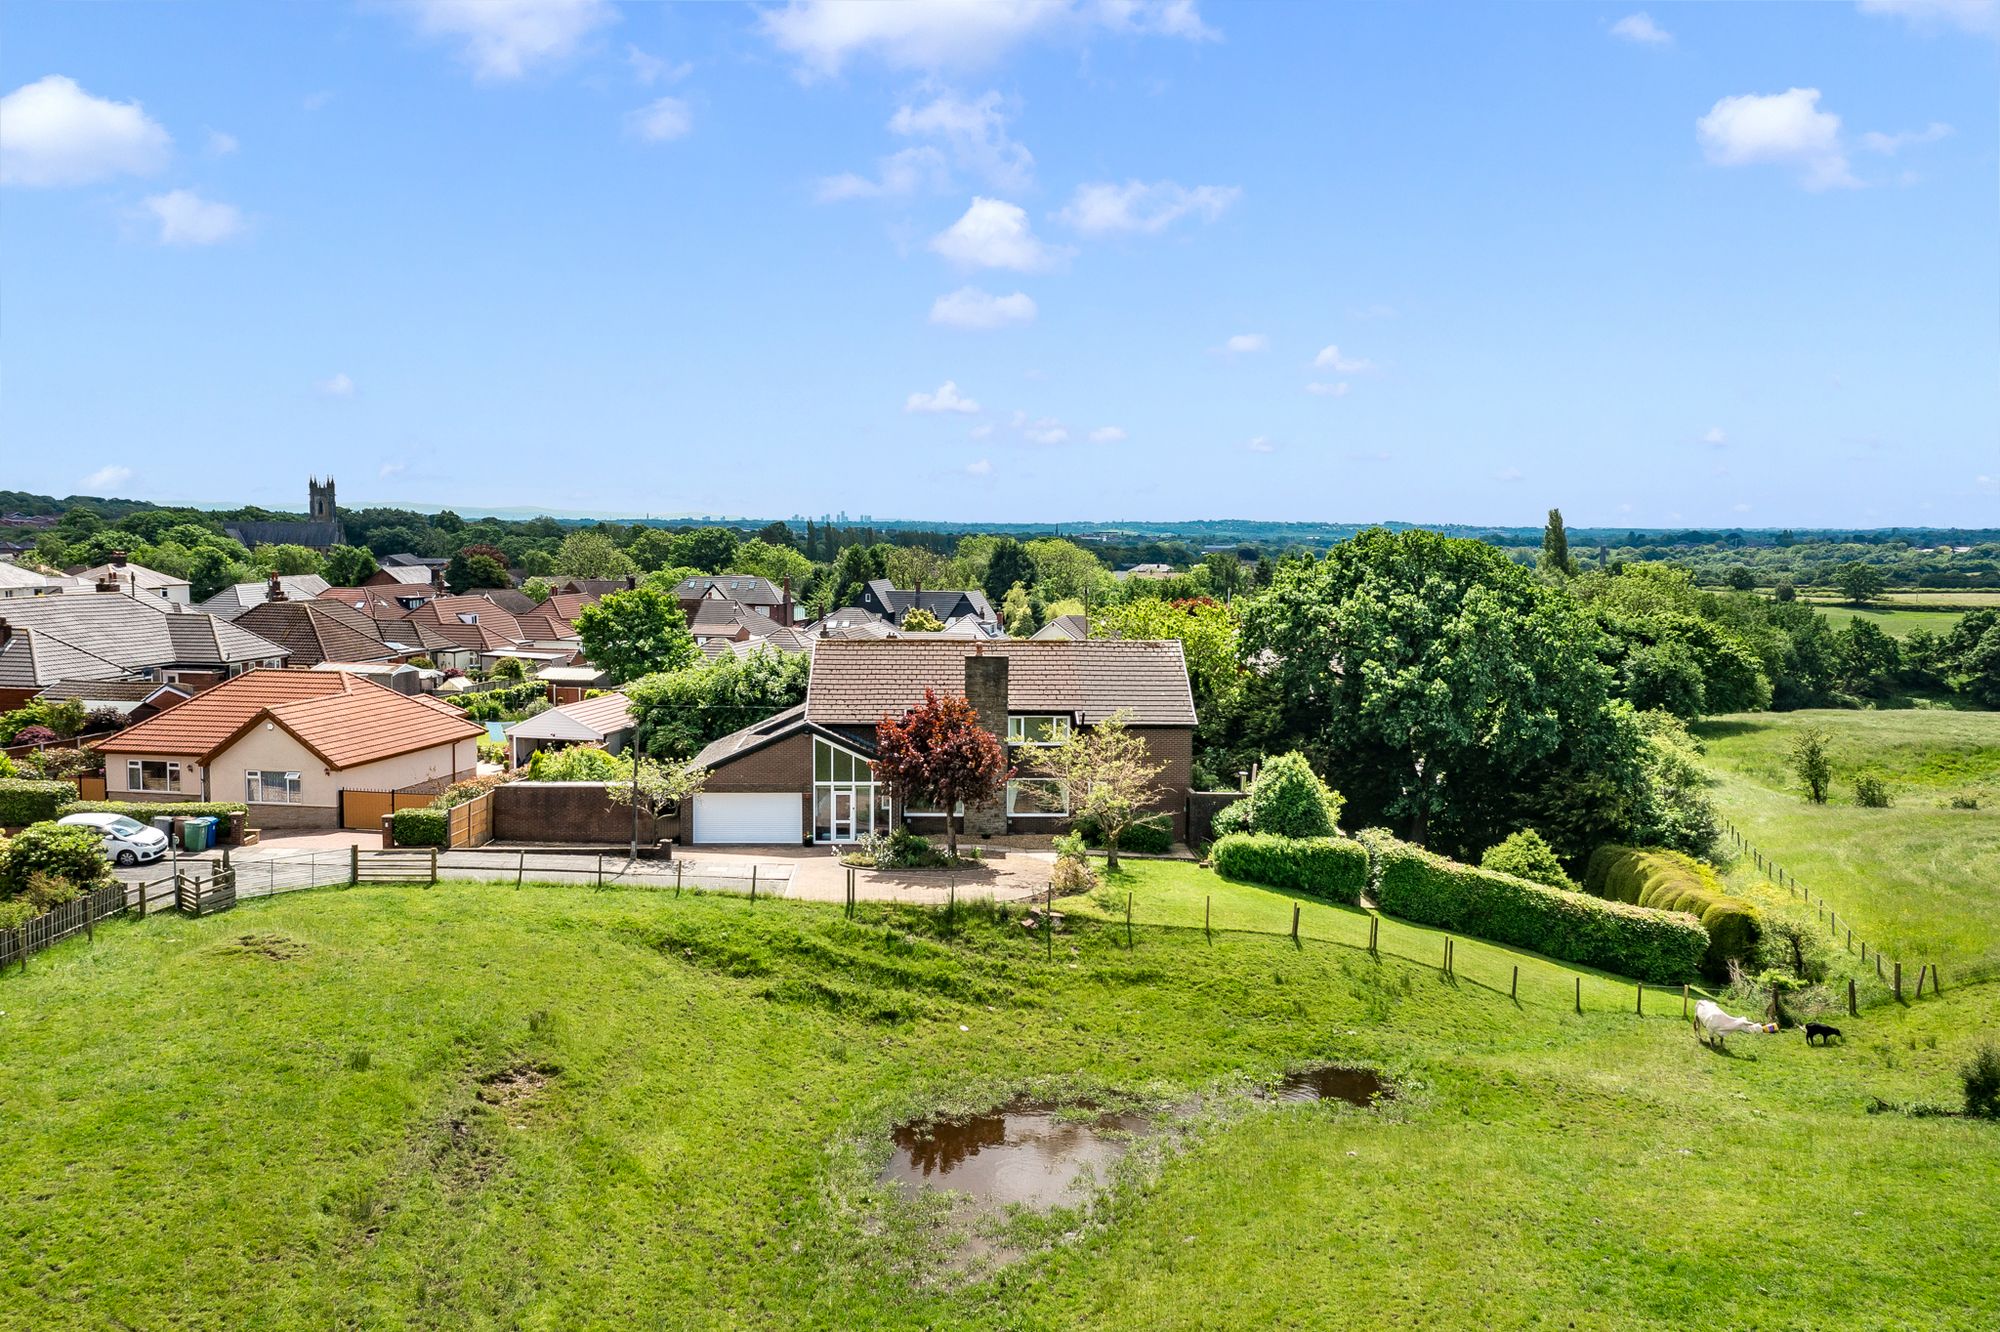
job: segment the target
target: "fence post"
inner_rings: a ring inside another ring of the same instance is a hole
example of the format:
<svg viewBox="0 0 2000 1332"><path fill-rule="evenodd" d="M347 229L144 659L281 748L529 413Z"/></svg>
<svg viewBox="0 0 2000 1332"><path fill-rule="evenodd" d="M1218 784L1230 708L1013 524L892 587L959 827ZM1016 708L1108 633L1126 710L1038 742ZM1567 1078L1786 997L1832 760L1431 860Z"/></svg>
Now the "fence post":
<svg viewBox="0 0 2000 1332"><path fill-rule="evenodd" d="M1847 989L1848 1008L1850 1016L1858 1016L1858 1007L1855 980L1850 976Z"/></svg>
<svg viewBox="0 0 2000 1332"><path fill-rule="evenodd" d="M1688 1011L1689 997L1689 987L1687 983L1683 983L1683 1020L1687 1019L1689 1015Z"/></svg>
<svg viewBox="0 0 2000 1332"><path fill-rule="evenodd" d="M856 896L856 868L849 866L846 870L846 915L851 920L855 914Z"/></svg>
<svg viewBox="0 0 2000 1332"><path fill-rule="evenodd" d="M1575 978L1575 1012L1580 1015L1582 1011L1581 1006L1581 978L1579 976Z"/></svg>
<svg viewBox="0 0 2000 1332"><path fill-rule="evenodd" d="M684 863L677 859L675 863L676 880L675 885L675 891L676 899L681 893ZM850 897L852 876L850 871Z"/></svg>
<svg viewBox="0 0 2000 1332"><path fill-rule="evenodd" d="M1882 979L1884 975L1882 959L1881 955L1878 950L1875 959L1875 968L1877 972L1878 979Z"/></svg>
<svg viewBox="0 0 2000 1332"><path fill-rule="evenodd" d="M1637 984L1636 988L1635 1007L1635 1014L1643 1016L1643 982Z"/></svg>
<svg viewBox="0 0 2000 1332"><path fill-rule="evenodd" d="M750 900L753 904L756 900L757 882L757 866L753 862L750 881Z"/></svg>
<svg viewBox="0 0 2000 1332"><path fill-rule="evenodd" d="M350 862L348 886L353 886L359 883L359 845L350 845Z"/></svg>
<svg viewBox="0 0 2000 1332"><path fill-rule="evenodd" d="M1940 978L1940 969L1937 964L1931 964L1931 984L1933 997L1937 997L1941 993Z"/></svg>
<svg viewBox="0 0 2000 1332"><path fill-rule="evenodd" d="M432 885L436 884L439 878L438 869L438 849L435 845L429 849L429 880Z"/></svg>
<svg viewBox="0 0 2000 1332"><path fill-rule="evenodd" d="M1128 891L1127 898L1126 922L1128 941L1128 952L1133 948L1133 894ZM1297 909L1295 905L1295 918L1294 936L1296 939L1296 917Z"/></svg>
<svg viewBox="0 0 2000 1332"><path fill-rule="evenodd" d="M1510 1000L1517 1000L1518 992L1518 978L1519 968L1517 963L1512 967L1512 979L1510 983Z"/></svg>
<svg viewBox="0 0 2000 1332"><path fill-rule="evenodd" d="M603 885L603 852L598 852L596 859L596 887L601 889Z"/></svg>
<svg viewBox="0 0 2000 1332"><path fill-rule="evenodd" d="M521 887L524 878L525 856L525 849L521 849L518 854L517 865L517 878L516 885L517 889Z"/></svg>
<svg viewBox="0 0 2000 1332"><path fill-rule="evenodd" d="M1204 909L1204 929L1205 939L1212 941L1211 919L1212 907L1212 896L1205 896Z"/></svg>
<svg viewBox="0 0 2000 1332"><path fill-rule="evenodd" d="M1379 916L1371 914L1370 919L1370 933L1368 951L1373 955L1378 955Z"/></svg>
<svg viewBox="0 0 2000 1332"><path fill-rule="evenodd" d="M1898 961L1893 964L1894 977L1893 979L1894 997L1899 1003L1903 1000L1902 985L1902 963Z"/></svg>
<svg viewBox="0 0 2000 1332"><path fill-rule="evenodd" d="M1292 919L1291 934L1292 940L1296 945L1299 941L1300 906L1295 902Z"/></svg>

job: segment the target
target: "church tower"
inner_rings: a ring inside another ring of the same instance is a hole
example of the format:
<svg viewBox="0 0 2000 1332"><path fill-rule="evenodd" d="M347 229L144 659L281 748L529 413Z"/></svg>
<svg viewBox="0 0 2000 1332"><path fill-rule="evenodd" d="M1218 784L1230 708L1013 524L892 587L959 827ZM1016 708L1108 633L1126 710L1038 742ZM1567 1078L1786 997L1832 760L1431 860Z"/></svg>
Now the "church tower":
<svg viewBox="0 0 2000 1332"><path fill-rule="evenodd" d="M309 478L309 515L311 520L330 523L336 520L334 479L329 476L323 483L316 478Z"/></svg>

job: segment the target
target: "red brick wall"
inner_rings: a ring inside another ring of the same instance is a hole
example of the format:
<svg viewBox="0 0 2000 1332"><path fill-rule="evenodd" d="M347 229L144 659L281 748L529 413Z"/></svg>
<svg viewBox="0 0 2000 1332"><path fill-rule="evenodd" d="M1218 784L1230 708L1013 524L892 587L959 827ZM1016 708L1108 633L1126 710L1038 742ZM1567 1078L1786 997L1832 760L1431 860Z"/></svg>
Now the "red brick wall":
<svg viewBox="0 0 2000 1332"><path fill-rule="evenodd" d="M555 844L564 843L611 845L628 842L632 834L632 806L612 802L603 783L511 782L493 789L493 834L496 841ZM649 843L672 832L673 819L663 818L658 829L649 828L641 814L640 842Z"/></svg>
<svg viewBox="0 0 2000 1332"><path fill-rule="evenodd" d="M796 791L801 804L801 826L809 836L812 830L813 735L801 733L776 742L711 771L703 790L718 793L764 793Z"/></svg>

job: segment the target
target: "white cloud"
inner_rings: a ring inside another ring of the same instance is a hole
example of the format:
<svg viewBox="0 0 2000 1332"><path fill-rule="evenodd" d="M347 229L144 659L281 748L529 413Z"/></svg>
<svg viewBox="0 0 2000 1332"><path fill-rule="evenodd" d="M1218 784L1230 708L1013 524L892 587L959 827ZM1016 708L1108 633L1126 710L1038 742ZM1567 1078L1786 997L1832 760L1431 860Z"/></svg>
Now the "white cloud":
<svg viewBox="0 0 2000 1332"><path fill-rule="evenodd" d="M235 154L239 148L239 142L235 136L226 132L210 129L206 135L205 150L211 156L226 156Z"/></svg>
<svg viewBox="0 0 2000 1332"><path fill-rule="evenodd" d="M628 113L626 120L628 131L640 138L652 142L670 141L684 136L691 130L691 117L686 102L673 97L662 97L644 107Z"/></svg>
<svg viewBox="0 0 2000 1332"><path fill-rule="evenodd" d="M878 179L871 179L852 172L822 178L816 191L818 202L832 202L863 198L906 197L927 189L941 192L950 186L951 176L944 155L934 147L920 146L903 150L880 160Z"/></svg>
<svg viewBox="0 0 2000 1332"><path fill-rule="evenodd" d="M1316 369L1329 370L1342 374L1370 374L1378 368L1371 359L1345 356L1336 345L1329 345L1316 354L1313 364Z"/></svg>
<svg viewBox="0 0 2000 1332"><path fill-rule="evenodd" d="M1506 484L1518 483L1524 479L1524 473L1518 468L1509 467L1494 473L1494 480Z"/></svg>
<svg viewBox="0 0 2000 1332"><path fill-rule="evenodd" d="M121 485L133 475L132 468L120 465L105 465L81 480L84 493L105 494L111 488Z"/></svg>
<svg viewBox="0 0 2000 1332"><path fill-rule="evenodd" d="M893 67L921 69L985 66L1032 37L1064 31L1081 34L1095 27L1121 32L1207 40L1217 35L1203 24L1193 0L899 0L795 0L760 12L758 27L778 48L796 58L805 77L836 75L850 59L869 55Z"/></svg>
<svg viewBox="0 0 2000 1332"><path fill-rule="evenodd" d="M1626 41L1646 45L1666 46L1674 43L1672 35L1657 25L1646 12L1640 11L1622 18L1611 27L1610 31L1612 35Z"/></svg>
<svg viewBox="0 0 2000 1332"><path fill-rule="evenodd" d="M2000 480L1990 475L1982 474L1975 477L1975 484L1980 488L1986 490L2000 489Z"/></svg>
<svg viewBox="0 0 2000 1332"><path fill-rule="evenodd" d="M378 478L387 479L406 470L407 464L402 461L390 461L382 464L378 469Z"/></svg>
<svg viewBox="0 0 2000 1332"><path fill-rule="evenodd" d="M1032 183L1034 158L1026 147L1011 138L1007 131L1007 116L999 93L989 92L975 101L968 101L947 92L924 104L900 106L889 122L889 131L903 137L935 139L944 142L958 166L979 176L993 189L1014 191L1025 188Z"/></svg>
<svg viewBox="0 0 2000 1332"><path fill-rule="evenodd" d="M1974 35L2000 36L2000 4L1993 0L1860 0L1859 7L1862 12L1900 17L1921 30L1930 31L1943 27L1954 27Z"/></svg>
<svg viewBox="0 0 2000 1332"><path fill-rule="evenodd" d="M1714 447L1721 447L1727 445L1727 434L1721 426L1711 426L1701 435L1702 442Z"/></svg>
<svg viewBox="0 0 2000 1332"><path fill-rule="evenodd" d="M1103 444L1124 442L1127 438L1127 431L1119 426L1109 425L1093 429L1089 434L1090 442Z"/></svg>
<svg viewBox="0 0 2000 1332"><path fill-rule="evenodd" d="M1345 381L1337 382L1308 382L1304 388L1308 394L1333 397L1345 397L1351 392L1351 386Z"/></svg>
<svg viewBox="0 0 2000 1332"><path fill-rule="evenodd" d="M992 435L994 427L991 422L983 422L971 428L968 432L969 437L976 440L984 440Z"/></svg>
<svg viewBox="0 0 2000 1332"><path fill-rule="evenodd" d="M159 224L159 243L173 245L206 245L222 242L240 234L244 228L244 220L239 210L232 205L203 199L193 191L181 189L146 198L143 203Z"/></svg>
<svg viewBox="0 0 2000 1332"><path fill-rule="evenodd" d="M976 401L961 395L954 381L946 380L934 393L914 392L909 395L906 401L905 411L911 413L977 413L981 407Z"/></svg>
<svg viewBox="0 0 2000 1332"><path fill-rule="evenodd" d="M67 76L50 75L0 97L0 184L50 188L84 184L122 174L150 175L165 167L171 152L171 137L135 102L122 103L93 97Z"/></svg>
<svg viewBox="0 0 2000 1332"><path fill-rule="evenodd" d="M968 286L937 298L930 312L930 322L942 326L971 330L985 330L1032 322L1038 312L1035 302L1025 294L1018 291L1007 296L997 296L976 287Z"/></svg>
<svg viewBox="0 0 2000 1332"><path fill-rule="evenodd" d="M1247 440L1243 446L1246 451L1257 453L1272 453L1275 447L1266 436L1258 436Z"/></svg>
<svg viewBox="0 0 2000 1332"><path fill-rule="evenodd" d="M964 469L967 474L977 477L989 476L993 470L990 460L983 458L966 464Z"/></svg>
<svg viewBox="0 0 2000 1332"><path fill-rule="evenodd" d="M931 240L929 248L953 262L968 267L1003 268L1026 272L1044 271L1060 262L1067 252L1047 245L1034 236L1026 212L1016 205L997 199L976 196L963 217Z"/></svg>
<svg viewBox="0 0 2000 1332"><path fill-rule="evenodd" d="M328 90L320 90L306 95L301 101L302 109L308 112L317 112L329 104L334 99L334 94Z"/></svg>
<svg viewBox="0 0 2000 1332"><path fill-rule="evenodd" d="M480 78L501 80L519 78L534 66L568 58L595 29L617 21L619 15L608 0L416 0L413 7L419 27L426 35L461 40L461 54Z"/></svg>
<svg viewBox="0 0 2000 1332"><path fill-rule="evenodd" d="M1861 146L1869 151L1884 155L1894 155L1907 147L1922 145L1940 140L1954 133L1953 127L1943 122L1932 122L1922 131L1904 132L1892 134L1872 131L1862 135L1860 139Z"/></svg>
<svg viewBox="0 0 2000 1332"><path fill-rule="evenodd" d="M1071 438L1067 427L1057 419L1046 417L1024 422L1017 412L1016 423L1030 442L1045 445L1055 445L1065 443Z"/></svg>
<svg viewBox="0 0 2000 1332"><path fill-rule="evenodd" d="M327 396L344 397L352 396L355 386L350 376L343 372L338 372L328 378L317 382L315 386L320 393Z"/></svg>
<svg viewBox="0 0 2000 1332"><path fill-rule="evenodd" d="M692 72L692 64L686 61L674 66L665 60L641 49L629 43L626 48L626 62L631 67L635 80L641 84L649 87L662 80L670 83L677 82Z"/></svg>
<svg viewBox="0 0 2000 1332"><path fill-rule="evenodd" d="M1158 233L1183 217L1197 216L1212 222L1241 196L1237 187L1210 186L1184 187L1170 180L1150 184L1134 180L1123 183L1095 182L1079 185L1068 205L1057 216L1064 223L1085 234L1133 233Z"/></svg>
<svg viewBox="0 0 2000 1332"><path fill-rule="evenodd" d="M1221 347L1216 350L1226 355L1253 354L1262 352L1268 348L1269 342L1267 335L1259 333L1247 333L1230 336Z"/></svg>
<svg viewBox="0 0 2000 1332"><path fill-rule="evenodd" d="M1697 136L1710 163L1731 166L1767 163L1795 167L1805 188L1814 190L1856 186L1841 139L1839 115L1818 109L1821 93L1817 89L1793 88L1781 94L1762 95L1750 94L1722 98L1697 123Z"/></svg>

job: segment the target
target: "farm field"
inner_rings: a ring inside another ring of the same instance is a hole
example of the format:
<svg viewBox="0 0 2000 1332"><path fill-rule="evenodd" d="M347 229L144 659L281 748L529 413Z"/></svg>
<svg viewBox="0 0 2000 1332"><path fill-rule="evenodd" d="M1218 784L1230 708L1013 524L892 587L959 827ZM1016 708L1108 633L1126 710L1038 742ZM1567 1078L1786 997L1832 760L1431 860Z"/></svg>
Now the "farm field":
<svg viewBox="0 0 2000 1332"><path fill-rule="evenodd" d="M2000 960L2000 714L1931 709L1871 711L1827 710L1750 714L1714 719L1695 726L1719 782L1714 799L1747 839L1829 902L1869 942L1913 964ZM1836 775L1830 804L1806 804L1789 767L1789 752L1798 728L1820 725L1831 735ZM1894 804L1874 810L1855 805L1852 776L1864 770L1887 781ZM1752 865L1740 862L1732 872L1736 883L1754 885L1759 875ZM1949 808L1954 797L1977 800L1978 809Z"/></svg>
<svg viewBox="0 0 2000 1332"><path fill-rule="evenodd" d="M1179 864L1137 863L1090 898L1071 899L1054 954L1016 919L865 905L852 923L835 908L727 897L460 884L303 892L206 918L113 923L0 979L0 1201L11 1241L0 1261L0 1326L1021 1328L1438 1327L1985 1329L2000 1319L2000 1196L1963 1183L2000 1174L2000 1131L1988 1123L1865 1113L1868 1100L1955 1102L1955 1068L2000 1015L2000 986L1969 987L1845 1020L1847 1044L1810 1051L1798 1037L1733 1038L1728 1055L1700 1050L1665 995L1635 1016L1629 984L1589 975L1583 1016L1570 1011L1574 972L1467 942L1456 982L1415 961L1438 937L1384 923L1384 957L1327 942L1366 926L1362 914L1307 904L1300 939L1235 930L1289 929L1293 900ZM994 1272L956 1268L928 1214L874 1185L892 1124L911 1115L991 1106L1025 1090L1147 1108L1206 1106L1171 1151L1129 1169L1092 1214L1014 1224L1026 1256ZM1399 1096L1378 1109L1251 1102L1242 1090L1328 1059L1382 1067ZM1522 964L1520 1005L1490 981ZM1141 921L1126 946L1124 894Z"/></svg>
<svg viewBox="0 0 2000 1332"><path fill-rule="evenodd" d="M1918 629L1924 629L1939 635L1948 635L1963 617L1964 610L1925 609L1917 606L1867 607L1828 603L1814 605L1834 629L1842 629L1857 620L1869 621L1891 636L1901 638Z"/></svg>

